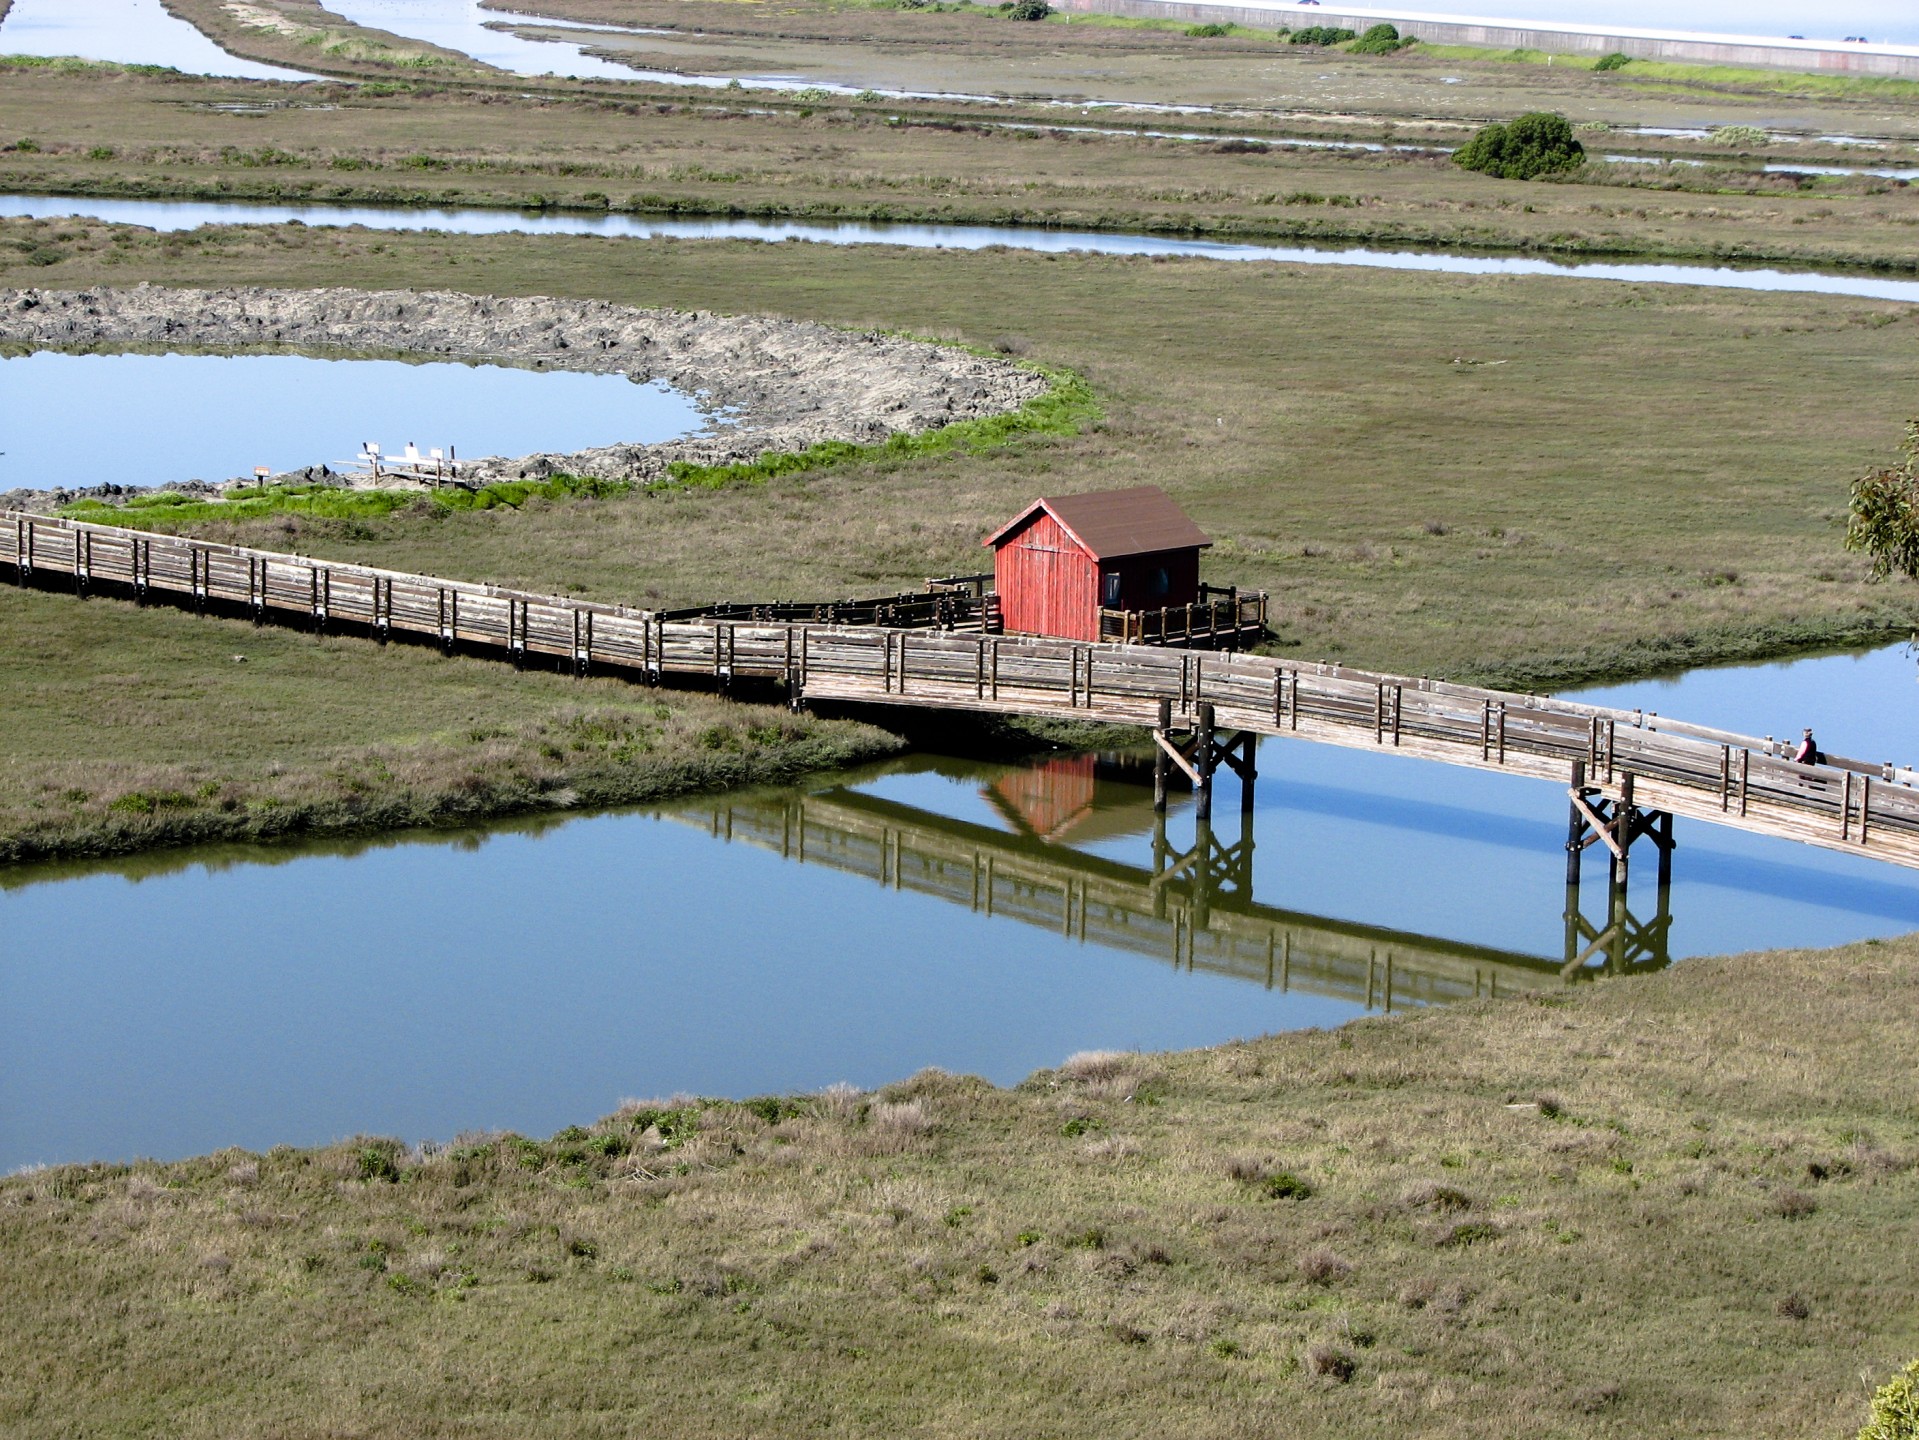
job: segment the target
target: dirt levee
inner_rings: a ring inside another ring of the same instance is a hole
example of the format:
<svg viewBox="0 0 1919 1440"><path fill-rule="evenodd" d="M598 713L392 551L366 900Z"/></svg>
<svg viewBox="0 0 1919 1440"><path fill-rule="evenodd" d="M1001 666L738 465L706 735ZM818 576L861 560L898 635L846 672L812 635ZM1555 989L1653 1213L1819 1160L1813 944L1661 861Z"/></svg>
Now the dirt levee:
<svg viewBox="0 0 1919 1440"><path fill-rule="evenodd" d="M1015 365L924 342L776 318L640 309L593 301L476 296L451 292L239 289L193 290L145 286L81 291L0 290L0 342L58 349L128 346L197 349L293 348L314 352L395 353L424 359L461 359L627 375L641 381L661 381L698 398L713 418L699 435L655 445L619 444L574 452L463 459L462 479L482 481L564 474L643 480L664 474L670 463L728 464L829 441L869 443L1012 410L1046 390L1045 378Z"/></svg>

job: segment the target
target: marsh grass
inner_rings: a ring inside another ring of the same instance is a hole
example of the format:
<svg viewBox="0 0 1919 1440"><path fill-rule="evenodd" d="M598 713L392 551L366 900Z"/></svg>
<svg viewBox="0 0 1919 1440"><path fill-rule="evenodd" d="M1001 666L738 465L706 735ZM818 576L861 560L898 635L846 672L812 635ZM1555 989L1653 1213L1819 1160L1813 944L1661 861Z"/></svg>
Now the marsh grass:
<svg viewBox="0 0 1919 1440"><path fill-rule="evenodd" d="M0 1313L21 1363L0 1370L0 1421L22 1436L157 1426L174 1435L312 1431L317 1417L350 1416L357 1432L601 1435L613 1415L673 1413L675 1434L1195 1435L1326 1436L1844 1435L1866 1419L1860 1375L1890 1376L1910 1357L1906 1231L1919 1193L1919 1092L1900 1045L1919 1017L1919 940L1692 962L1647 978L1383 1019L1184 1054L1075 1059L1009 1090L931 1070L872 1092L635 1102L547 1138L487 1133L426 1145L379 1137L168 1162L49 1167L0 1180ZM1091 1162L1059 1125L1062 1097L1132 1149L1122 1162ZM1085 1087L1144 1064L1163 1078L1157 1105L1090 1097ZM1311 1197L1277 1207L1248 1183L1278 1154L1314 1183ZM1499 1215L1473 1244L1435 1244L1429 1219ZM1768 1197L1816 1188L1817 1208L1787 1216ZM1568 1138L1598 1133L1609 1149L1566 1149ZM1523 1101L1551 1089L1560 1118ZM427 1366L434 1384L395 1383Z"/></svg>
<svg viewBox="0 0 1919 1440"><path fill-rule="evenodd" d="M582 681L348 636L326 637L97 599L7 589L0 591L0 686L7 739L0 766L0 864L216 841L261 841L463 824L491 816L620 804L797 776L894 751L901 742L876 729L688 691L653 690L613 677ZM66 657L59 666L43 666L19 646L30 633Z"/></svg>

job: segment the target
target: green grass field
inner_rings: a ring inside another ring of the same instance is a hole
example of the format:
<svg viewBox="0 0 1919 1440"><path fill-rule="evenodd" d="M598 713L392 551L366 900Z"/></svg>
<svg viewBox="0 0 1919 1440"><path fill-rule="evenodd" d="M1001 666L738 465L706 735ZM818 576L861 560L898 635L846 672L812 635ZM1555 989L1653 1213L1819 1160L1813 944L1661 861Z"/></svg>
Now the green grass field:
<svg viewBox="0 0 1919 1440"><path fill-rule="evenodd" d="M870 1095L644 1102L546 1139L468 1135L421 1148L369 1137L318 1150L224 1151L184 1163L60 1167L0 1180L0 1310L15 1361L0 1371L0 1421L12 1435L793 1436L1598 1437L1851 1435L1876 1384L1919 1348L1911 1216L1919 1195L1919 1105L1907 1040L1919 1016L1919 945L1910 941L1689 962L1658 976L1163 1056L1083 1055L1010 1091L932 1071Z"/></svg>

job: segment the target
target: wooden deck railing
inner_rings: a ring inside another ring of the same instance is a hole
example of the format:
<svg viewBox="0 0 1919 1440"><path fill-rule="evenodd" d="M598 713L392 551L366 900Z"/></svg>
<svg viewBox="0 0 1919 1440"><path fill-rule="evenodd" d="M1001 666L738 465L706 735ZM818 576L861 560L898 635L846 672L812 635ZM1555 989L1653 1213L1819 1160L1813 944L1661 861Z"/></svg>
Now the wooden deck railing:
<svg viewBox="0 0 1919 1440"><path fill-rule="evenodd" d="M1193 648L1234 649L1252 646L1265 637L1268 615L1265 593L1201 585L1201 599L1193 604L1142 611L1109 609L1100 610L1100 636L1103 641Z"/></svg>
<svg viewBox="0 0 1919 1440"><path fill-rule="evenodd" d="M1154 724L1164 699L1181 727L1195 723L1199 704L1212 704L1220 727L1400 754L1565 782L1579 763L1590 783L1613 795L1630 774L1637 805L1919 868L1919 777L1911 770L1834 756L1819 766L1796 765L1772 742L1635 712L1269 657L981 634L722 619L676 620L648 611L45 517L0 514L0 562L24 581L69 580L79 589L110 583L142 596L324 626L344 624L522 659L542 656L579 671L610 666L646 676L765 677L806 698Z"/></svg>

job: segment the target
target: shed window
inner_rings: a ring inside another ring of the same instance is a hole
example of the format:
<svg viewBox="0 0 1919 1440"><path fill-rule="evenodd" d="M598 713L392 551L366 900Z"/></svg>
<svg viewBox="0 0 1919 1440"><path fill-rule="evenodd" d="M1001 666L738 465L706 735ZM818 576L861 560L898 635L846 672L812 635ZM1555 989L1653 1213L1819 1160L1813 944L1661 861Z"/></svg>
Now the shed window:
<svg viewBox="0 0 1919 1440"><path fill-rule="evenodd" d="M1154 569L1150 578L1150 594L1155 598L1165 598L1170 592L1170 574L1167 567L1161 566Z"/></svg>
<svg viewBox="0 0 1919 1440"><path fill-rule="evenodd" d="M1116 608L1120 605L1121 591L1121 574L1116 571L1105 571L1102 577L1102 604L1109 608Z"/></svg>

